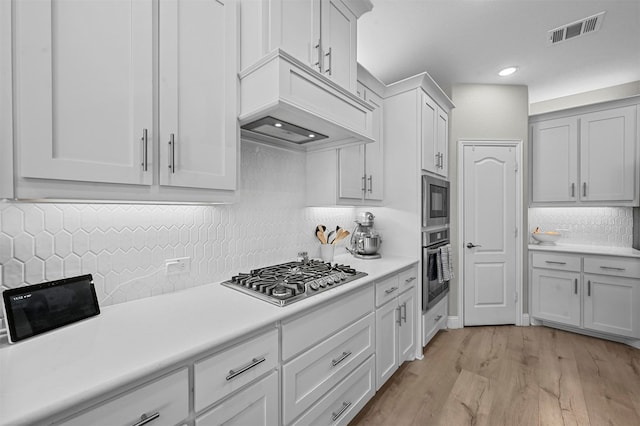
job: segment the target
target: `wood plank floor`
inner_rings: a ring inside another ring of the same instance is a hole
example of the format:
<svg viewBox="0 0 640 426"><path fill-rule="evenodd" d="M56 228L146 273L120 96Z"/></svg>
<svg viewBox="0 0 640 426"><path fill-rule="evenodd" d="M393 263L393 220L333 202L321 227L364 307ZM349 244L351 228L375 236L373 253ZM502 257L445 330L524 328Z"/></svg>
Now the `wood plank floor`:
<svg viewBox="0 0 640 426"><path fill-rule="evenodd" d="M424 350L424 359L403 364L350 424L353 425L439 425L446 426L469 425L599 425L640 426L640 351L626 345L544 327L491 326L441 331Z"/></svg>

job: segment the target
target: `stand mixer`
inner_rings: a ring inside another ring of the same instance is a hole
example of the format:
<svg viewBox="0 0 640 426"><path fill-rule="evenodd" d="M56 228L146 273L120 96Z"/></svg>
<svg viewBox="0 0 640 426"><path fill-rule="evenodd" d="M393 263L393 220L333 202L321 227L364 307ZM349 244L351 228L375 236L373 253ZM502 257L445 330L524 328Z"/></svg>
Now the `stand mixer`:
<svg viewBox="0 0 640 426"><path fill-rule="evenodd" d="M352 234L349 247L347 249L354 257L362 259L376 259L382 256L376 252L379 250L382 240L379 234L373 228L373 223L374 215L369 212L363 212L358 214L355 221L356 225Z"/></svg>

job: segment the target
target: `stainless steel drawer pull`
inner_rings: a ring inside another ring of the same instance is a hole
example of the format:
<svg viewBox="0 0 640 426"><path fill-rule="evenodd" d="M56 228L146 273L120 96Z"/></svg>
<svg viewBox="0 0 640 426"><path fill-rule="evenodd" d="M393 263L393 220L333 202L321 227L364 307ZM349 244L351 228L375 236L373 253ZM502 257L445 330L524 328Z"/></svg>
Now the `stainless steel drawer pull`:
<svg viewBox="0 0 640 426"><path fill-rule="evenodd" d="M142 161L141 165L143 169L144 173L148 171L148 131L145 127L145 129L143 129L143 134L141 138L142 146Z"/></svg>
<svg viewBox="0 0 640 426"><path fill-rule="evenodd" d="M588 284L588 296L591 296L591 282L589 279Z"/></svg>
<svg viewBox="0 0 640 426"><path fill-rule="evenodd" d="M349 407L353 404L350 402L343 402L342 408L341 408L339 412L335 413L336 412L332 413L332 422L335 422Z"/></svg>
<svg viewBox="0 0 640 426"><path fill-rule="evenodd" d="M574 281L574 294L577 294L578 290L578 281L577 277Z"/></svg>
<svg viewBox="0 0 640 426"><path fill-rule="evenodd" d="M405 283L409 283L417 279L415 278L417 277L411 277L407 279L406 278Z"/></svg>
<svg viewBox="0 0 640 426"><path fill-rule="evenodd" d="M150 415L144 414L143 413L140 417L140 421L139 421L132 426L140 426L145 425L149 423L154 420L158 419L160 416L160 412L156 412Z"/></svg>
<svg viewBox="0 0 640 426"><path fill-rule="evenodd" d="M390 294L397 290L397 287L392 287L390 288L385 291L387 293L385 294Z"/></svg>
<svg viewBox="0 0 640 426"><path fill-rule="evenodd" d="M332 366L334 367L341 363L343 361L353 353L350 351L346 352L343 352L341 356L336 359L332 360Z"/></svg>
<svg viewBox="0 0 640 426"><path fill-rule="evenodd" d="M169 170L170 168L172 173L175 173L175 137L174 133L171 133L170 136L169 144L170 148L170 155Z"/></svg>
<svg viewBox="0 0 640 426"><path fill-rule="evenodd" d="M554 261L545 261L545 263L551 264L566 265L566 262Z"/></svg>
<svg viewBox="0 0 640 426"><path fill-rule="evenodd" d="M439 315L434 318L434 322L438 322L443 316L444 315Z"/></svg>
<svg viewBox="0 0 640 426"><path fill-rule="evenodd" d="M265 356L258 358L254 358L250 363L245 366L242 367L237 370L233 370L233 369L229 371L229 375L226 378L227 381L231 380L237 376L255 367L266 360Z"/></svg>
<svg viewBox="0 0 640 426"><path fill-rule="evenodd" d="M626 269L624 268L616 267L600 266L601 269L609 270L620 271L625 271Z"/></svg>
<svg viewBox="0 0 640 426"><path fill-rule="evenodd" d="M404 320L405 324L407 322L406 319L407 319L406 315L407 309L406 302L402 305L400 306L401 310L401 319Z"/></svg>

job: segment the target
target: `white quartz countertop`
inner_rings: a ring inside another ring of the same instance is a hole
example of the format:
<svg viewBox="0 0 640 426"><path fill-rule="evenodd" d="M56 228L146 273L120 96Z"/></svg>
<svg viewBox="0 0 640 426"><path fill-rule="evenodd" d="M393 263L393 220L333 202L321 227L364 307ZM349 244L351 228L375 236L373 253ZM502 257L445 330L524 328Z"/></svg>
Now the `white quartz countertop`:
<svg viewBox="0 0 640 426"><path fill-rule="evenodd" d="M554 252L564 252L582 254L604 255L617 256L640 258L640 251L629 247L617 247L588 245L581 245L561 244L557 243L554 245L529 244L528 250Z"/></svg>
<svg viewBox="0 0 640 426"><path fill-rule="evenodd" d="M100 315L9 346L4 337L0 342L0 425L22 424L42 421L74 406L91 400L105 393L114 391L130 383L231 342L260 329L276 325L278 321L300 313L340 295L371 284L374 280L417 263L417 259L386 256L375 260L359 260L348 255L336 256L335 262L348 264L360 271L366 272L368 276L324 292L286 307L279 307L216 283L201 286L169 294L103 307Z"/></svg>

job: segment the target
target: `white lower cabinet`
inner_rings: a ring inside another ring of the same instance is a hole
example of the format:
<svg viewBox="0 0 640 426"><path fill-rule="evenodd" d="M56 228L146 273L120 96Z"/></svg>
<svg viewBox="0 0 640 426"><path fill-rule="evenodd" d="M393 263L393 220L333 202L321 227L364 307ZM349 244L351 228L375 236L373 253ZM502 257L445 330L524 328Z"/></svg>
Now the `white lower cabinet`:
<svg viewBox="0 0 640 426"><path fill-rule="evenodd" d="M277 372L273 371L270 375L247 387L230 398L224 401L214 408L197 417L195 421L195 426L240 425L263 426L277 425L278 421L278 377Z"/></svg>
<svg viewBox="0 0 640 426"><path fill-rule="evenodd" d="M350 374L338 385L334 389L321 399L309 410L293 424L297 426L316 425L347 425L374 395L376 390L375 383L375 355L370 357Z"/></svg>
<svg viewBox="0 0 640 426"><path fill-rule="evenodd" d="M380 388L393 374L403 362L414 357L416 338L416 299L414 280L399 282L399 276L405 276L401 273L382 280L376 283L376 389Z"/></svg>
<svg viewBox="0 0 640 426"><path fill-rule="evenodd" d="M185 367L175 372L116 397L89 409L67 420L57 423L67 426L103 425L108 426L141 424L147 419L150 424L174 425L186 420L189 415L189 388L188 369Z"/></svg>
<svg viewBox="0 0 640 426"><path fill-rule="evenodd" d="M531 313L534 319L575 327L582 330L591 331L636 339L640 339L640 277L640 259L609 256L583 256L568 254L553 254L533 253L531 257Z"/></svg>

